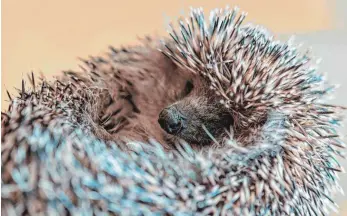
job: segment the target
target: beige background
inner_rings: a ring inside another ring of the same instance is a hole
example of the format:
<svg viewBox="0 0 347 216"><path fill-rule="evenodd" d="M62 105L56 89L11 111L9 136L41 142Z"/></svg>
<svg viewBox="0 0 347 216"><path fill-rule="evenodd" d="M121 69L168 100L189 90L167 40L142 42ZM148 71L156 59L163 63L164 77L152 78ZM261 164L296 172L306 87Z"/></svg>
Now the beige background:
<svg viewBox="0 0 347 216"><path fill-rule="evenodd" d="M2 0L2 99L1 109L6 108L8 103L4 101L6 93L5 88L14 93L13 86L19 86L21 78L31 71L41 72L49 78L63 70L76 68L78 62L76 57L86 57L90 55L95 55L107 49L110 44L116 46L136 43L137 36L142 36L146 34L154 34L165 35L165 28L169 17L173 19L187 12L190 6L202 7L207 11L216 7L224 7L228 4L232 7L236 5L248 12L247 20L255 23L264 25L278 35L299 34L306 34L321 31L329 31L343 26L343 20L335 18L335 1L313 0L269 0L209 1L195 0L187 1L181 0L177 1L143 0L135 1L125 0L121 1L115 0L61 0L57 1L39 0ZM347 201L341 207L346 211L340 215L347 215Z"/></svg>
<svg viewBox="0 0 347 216"><path fill-rule="evenodd" d="M135 43L137 37L146 34L155 34L166 35L165 28L169 16L171 20L182 14L183 9L186 14L190 6L202 7L207 11L216 7L224 7L228 4L232 7L237 5L243 10L248 11L247 19L265 25L276 33L284 33L314 31L333 27L335 22L325 0L294 0L288 1L268 0L256 1L252 0L234 1L194 1L168 1L152 0L140 1L122 0L61 0L57 1L37 0L2 0L2 97L6 95L4 87L13 92L13 86L18 86L22 77L32 70L36 72L41 71L49 77L64 69L74 69L77 64L77 57L85 57L90 54L94 55L105 50L109 44L115 45ZM7 103L2 103L2 110L7 107Z"/></svg>

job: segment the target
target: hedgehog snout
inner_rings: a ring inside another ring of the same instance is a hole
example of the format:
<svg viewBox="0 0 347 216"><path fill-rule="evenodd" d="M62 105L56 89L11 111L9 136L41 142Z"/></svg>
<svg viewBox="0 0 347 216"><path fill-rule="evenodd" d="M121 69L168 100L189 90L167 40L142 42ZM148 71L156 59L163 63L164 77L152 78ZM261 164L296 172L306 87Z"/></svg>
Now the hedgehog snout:
<svg viewBox="0 0 347 216"><path fill-rule="evenodd" d="M185 119L181 113L173 106L171 107L170 107L163 109L159 115L158 123L160 124L161 128L165 130L167 133L172 134L176 134L180 132L184 126L185 124Z"/></svg>

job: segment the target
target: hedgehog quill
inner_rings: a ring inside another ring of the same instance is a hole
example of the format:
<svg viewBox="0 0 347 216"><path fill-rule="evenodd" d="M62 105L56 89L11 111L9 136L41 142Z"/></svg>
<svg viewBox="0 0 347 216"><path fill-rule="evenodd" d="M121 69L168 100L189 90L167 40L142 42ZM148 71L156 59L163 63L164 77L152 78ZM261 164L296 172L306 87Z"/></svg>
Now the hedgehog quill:
<svg viewBox="0 0 347 216"><path fill-rule="evenodd" d="M345 146L338 133L344 114L345 107L327 104L324 99L333 89L318 72L316 63L309 53L303 53L291 42L275 41L270 32L260 26L242 25L246 14L227 8L211 11L209 22L205 20L202 9L192 9L189 17L178 22L179 28L171 26L170 37L161 41L151 38L144 38L142 46L119 49L111 47L107 55L82 60L81 71L66 71L53 83L31 76L32 89L28 88L23 84L18 97L9 96L11 103L8 110L2 113L2 192L2 214L7 215L187 215L328 215L331 210L336 210L337 206L332 197L340 188L338 182L338 173L343 171L336 157L342 157Z"/></svg>

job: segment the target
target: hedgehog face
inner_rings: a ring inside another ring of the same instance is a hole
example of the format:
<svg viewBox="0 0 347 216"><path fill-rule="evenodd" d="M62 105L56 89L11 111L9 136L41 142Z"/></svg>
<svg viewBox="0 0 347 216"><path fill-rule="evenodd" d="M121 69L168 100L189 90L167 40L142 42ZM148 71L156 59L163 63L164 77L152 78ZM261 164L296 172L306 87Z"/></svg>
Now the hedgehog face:
<svg viewBox="0 0 347 216"><path fill-rule="evenodd" d="M185 85L181 99L163 109L160 113L158 121L161 127L168 133L184 140L192 144L196 143L203 144L208 144L212 142L213 138L218 140L225 132L225 128L229 129L233 123L233 119L228 109L221 105L214 92L210 90L208 86L204 81L198 79L193 81L189 80Z"/></svg>

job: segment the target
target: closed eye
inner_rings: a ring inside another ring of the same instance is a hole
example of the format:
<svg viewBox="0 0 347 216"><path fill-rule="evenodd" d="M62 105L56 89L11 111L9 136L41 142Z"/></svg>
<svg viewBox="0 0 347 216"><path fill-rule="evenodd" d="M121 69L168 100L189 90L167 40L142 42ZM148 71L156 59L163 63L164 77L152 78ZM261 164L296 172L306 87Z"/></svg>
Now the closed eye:
<svg viewBox="0 0 347 216"><path fill-rule="evenodd" d="M189 95L192 91L194 88L193 82L191 80L187 80L185 84L183 89L182 90L179 94L177 99L182 99Z"/></svg>
<svg viewBox="0 0 347 216"><path fill-rule="evenodd" d="M184 95L186 96L186 95L190 94L194 87L193 82L190 80L189 79L186 83L184 91Z"/></svg>

